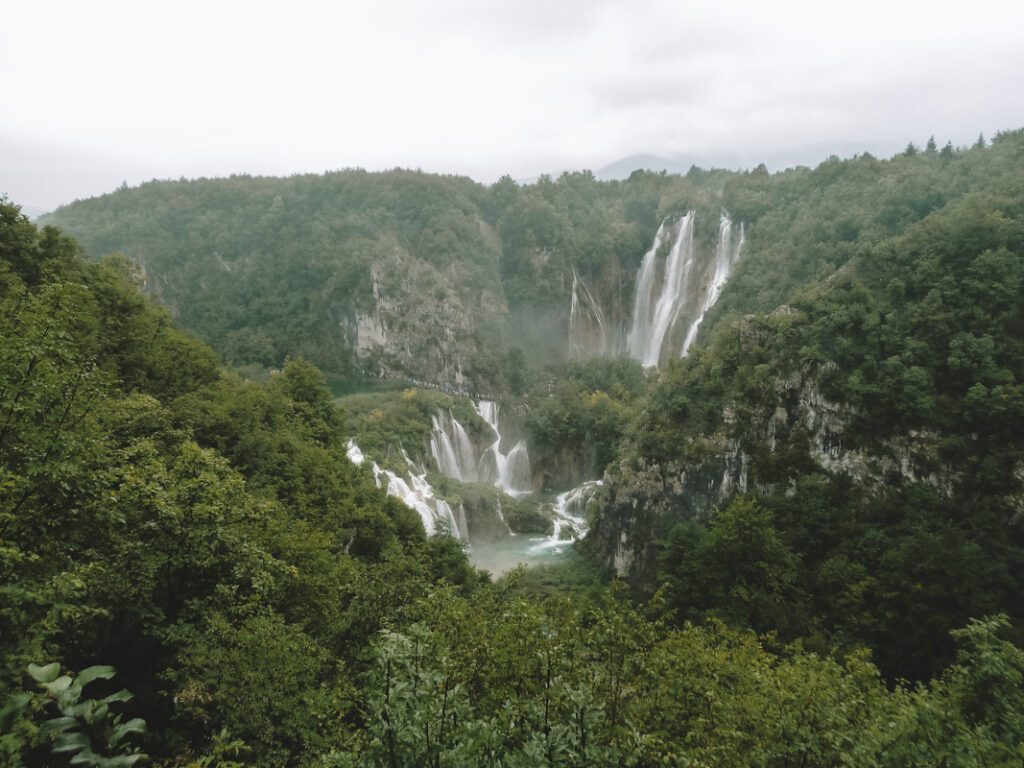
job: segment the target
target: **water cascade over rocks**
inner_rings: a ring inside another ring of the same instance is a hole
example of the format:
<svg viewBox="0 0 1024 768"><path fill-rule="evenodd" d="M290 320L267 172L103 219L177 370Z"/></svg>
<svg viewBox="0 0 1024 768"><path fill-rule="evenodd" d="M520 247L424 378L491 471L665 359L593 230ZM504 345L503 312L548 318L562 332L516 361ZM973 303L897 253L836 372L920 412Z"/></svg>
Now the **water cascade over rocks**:
<svg viewBox="0 0 1024 768"><path fill-rule="evenodd" d="M662 223L657 231L651 248L646 252L637 275L631 329L627 340L628 350L631 357L640 360L644 358L648 344L648 338L652 316L651 304L654 286L656 256L661 247L665 234L665 223Z"/></svg>
<svg viewBox="0 0 1024 768"><path fill-rule="evenodd" d="M706 313L717 301L733 267L738 259L745 240L744 224L740 224L739 237L734 240L732 231L733 225L729 217L723 213L720 219L720 225L711 278L705 291L699 315L692 322L688 330L682 347L681 356L686 357L690 347L695 340L701 323Z"/></svg>
<svg viewBox="0 0 1024 768"><path fill-rule="evenodd" d="M431 453L436 462L440 472L461 482L475 482L479 480L477 469L478 462L472 444L464 427L450 412L443 412L432 416L432 433L430 441Z"/></svg>
<svg viewBox="0 0 1024 768"><path fill-rule="evenodd" d="M602 356L616 353L616 340L606 322L603 310L587 286L579 276L575 268L572 269L573 278L571 296L569 326L569 360L582 359L593 355Z"/></svg>
<svg viewBox="0 0 1024 768"><path fill-rule="evenodd" d="M554 516L552 533L533 547L534 551L553 550L559 552L566 546L584 537L587 531L585 512L587 505L602 484L601 480L587 481L576 487L557 496L552 509Z"/></svg>
<svg viewBox="0 0 1024 768"><path fill-rule="evenodd" d="M744 230L741 223L739 236L734 238L732 221L725 212L721 214L718 238L713 258L705 263L700 257L694 241L695 212L691 211L671 225L661 224L650 249L645 254L637 274L631 328L627 338L627 352L646 367L656 367L662 359L669 344L679 344L682 337L681 356L686 356L696 337L705 315L718 299L737 260L744 241ZM664 241L674 230L674 235L668 254L662 261L658 256Z"/></svg>
<svg viewBox="0 0 1024 768"><path fill-rule="evenodd" d="M378 488L384 488L387 494L399 499L419 514L427 535L434 535L440 532L448 532L454 537L465 540L469 530L465 524L465 513L460 504L461 526L448 502L436 496L424 473L416 475L412 462L405 458L410 467L408 480L392 471L380 468L375 461L371 464L374 480ZM347 456L355 465L362 465L365 461L365 456L353 440L349 440L347 447Z"/></svg>
<svg viewBox="0 0 1024 768"><path fill-rule="evenodd" d="M693 221L695 212L689 211L676 225L677 232L663 267L660 289L655 300L654 272L658 247L652 247L645 256L638 274L636 295L634 305L638 324L632 329L631 338L633 342L631 353L646 367L656 366L660 360L662 345L669 329L681 309L694 260ZM661 246L656 237L656 246Z"/></svg>
<svg viewBox="0 0 1024 768"><path fill-rule="evenodd" d="M483 453L478 464L478 476L481 482L491 482L509 495L519 496L532 492L531 472L528 452L525 441L519 440L507 454L502 453L501 448L502 438L499 427L499 405L491 401L482 400L473 403L475 410L494 432L494 441Z"/></svg>

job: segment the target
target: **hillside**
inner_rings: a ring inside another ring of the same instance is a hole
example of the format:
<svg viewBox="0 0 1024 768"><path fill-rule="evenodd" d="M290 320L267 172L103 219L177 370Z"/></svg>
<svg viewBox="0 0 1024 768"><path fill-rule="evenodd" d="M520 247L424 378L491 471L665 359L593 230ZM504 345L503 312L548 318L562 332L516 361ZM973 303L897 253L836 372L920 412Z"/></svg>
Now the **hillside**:
<svg viewBox="0 0 1024 768"><path fill-rule="evenodd" d="M46 218L82 238L84 249L51 227L38 230L7 203L0 210L2 323L0 564L10 576L0 593L1 699L23 689L26 664L56 660L69 671L114 660L150 729L138 740L160 765L362 765L1016 765L1024 742L1024 610L1024 130L969 148L914 147L887 161L865 155L782 172L645 174L605 183L584 172L522 186L408 172L157 182L65 207ZM44 692L0 721L0 747L32 767L49 764ZM492 547L501 554L543 551L546 565L497 577L477 571ZM356 393L334 399L319 372L308 357Z"/></svg>

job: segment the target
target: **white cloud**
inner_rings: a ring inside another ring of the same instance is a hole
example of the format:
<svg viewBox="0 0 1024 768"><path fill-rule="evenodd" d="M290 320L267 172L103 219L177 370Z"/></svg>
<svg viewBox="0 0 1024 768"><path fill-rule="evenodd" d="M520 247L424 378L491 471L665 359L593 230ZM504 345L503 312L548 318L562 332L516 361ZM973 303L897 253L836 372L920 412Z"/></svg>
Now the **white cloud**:
<svg viewBox="0 0 1024 768"><path fill-rule="evenodd" d="M909 139L969 142L979 132L1024 125L1023 3L988 3L983 9L937 2L723 2L551 0L245 3L180 0L174 3L26 1L6 11L0 34L0 189L22 202L46 207L152 177L312 171L356 165L379 169L399 165L472 175L483 180L602 164L631 153L683 154L708 161L745 162L787 155L809 162L834 147L894 151Z"/></svg>

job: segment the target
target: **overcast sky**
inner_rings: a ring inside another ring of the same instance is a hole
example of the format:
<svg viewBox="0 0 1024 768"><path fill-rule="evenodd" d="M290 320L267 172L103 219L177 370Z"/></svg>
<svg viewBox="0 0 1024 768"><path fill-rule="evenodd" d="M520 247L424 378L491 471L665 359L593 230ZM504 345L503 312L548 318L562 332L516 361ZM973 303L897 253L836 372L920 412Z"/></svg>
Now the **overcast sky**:
<svg viewBox="0 0 1024 768"><path fill-rule="evenodd" d="M283 174L358 166L375 169L399 166L462 174L489 182L508 172L517 179L568 168L598 168L639 152L731 166L817 162L832 152L893 154L910 140L971 143L979 134L1024 126L1024 2L955 3L860 0L797 2L690 2L686 0L429 0L203 2L13 0L0 15L0 190L25 206L44 209L146 180L236 173Z"/></svg>

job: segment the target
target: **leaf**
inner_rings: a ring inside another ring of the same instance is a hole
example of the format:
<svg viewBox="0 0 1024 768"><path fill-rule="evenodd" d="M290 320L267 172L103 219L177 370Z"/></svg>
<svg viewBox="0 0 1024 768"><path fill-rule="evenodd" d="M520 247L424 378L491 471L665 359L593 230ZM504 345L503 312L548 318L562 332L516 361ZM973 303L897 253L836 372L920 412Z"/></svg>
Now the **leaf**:
<svg viewBox="0 0 1024 768"><path fill-rule="evenodd" d="M90 765L94 766L103 764L103 758L92 751L90 746L73 756L69 762L70 765Z"/></svg>
<svg viewBox="0 0 1024 768"><path fill-rule="evenodd" d="M72 683L72 677L64 675L54 680L42 684L45 689L55 698L65 691L68 690Z"/></svg>
<svg viewBox="0 0 1024 768"><path fill-rule="evenodd" d="M8 731L12 728L15 721L19 718L29 702L32 698L31 694L23 693L12 697L0 712L0 735Z"/></svg>
<svg viewBox="0 0 1024 768"><path fill-rule="evenodd" d="M122 689L122 690L108 696L100 700L99 703L104 704L109 704L129 701L135 696L126 689Z"/></svg>
<svg viewBox="0 0 1024 768"><path fill-rule="evenodd" d="M80 672L76 679L76 684L82 687L97 679L111 679L116 675L116 671L114 667L97 665L88 667Z"/></svg>
<svg viewBox="0 0 1024 768"><path fill-rule="evenodd" d="M65 716L48 720L41 725L40 729L40 733L45 736L61 734L69 728L75 725L78 721L73 717Z"/></svg>
<svg viewBox="0 0 1024 768"><path fill-rule="evenodd" d="M129 734L134 733L144 733L146 729L146 724L144 720L140 718L133 718L127 722L114 728L108 741L108 745L113 749Z"/></svg>
<svg viewBox="0 0 1024 768"><path fill-rule="evenodd" d="M132 766L138 761L147 757L144 753L139 753L135 754L118 756L107 760L102 764L108 768L120 768L123 766L128 767Z"/></svg>
<svg viewBox="0 0 1024 768"><path fill-rule="evenodd" d="M57 738L51 750L55 753L72 752L84 749L91 750L91 742L86 734L79 732L74 732L70 733L63 733Z"/></svg>
<svg viewBox="0 0 1024 768"><path fill-rule="evenodd" d="M40 666L33 663L28 664L28 673L33 679L42 684L50 683L54 681L58 676L60 668L59 663L55 662L44 666Z"/></svg>

